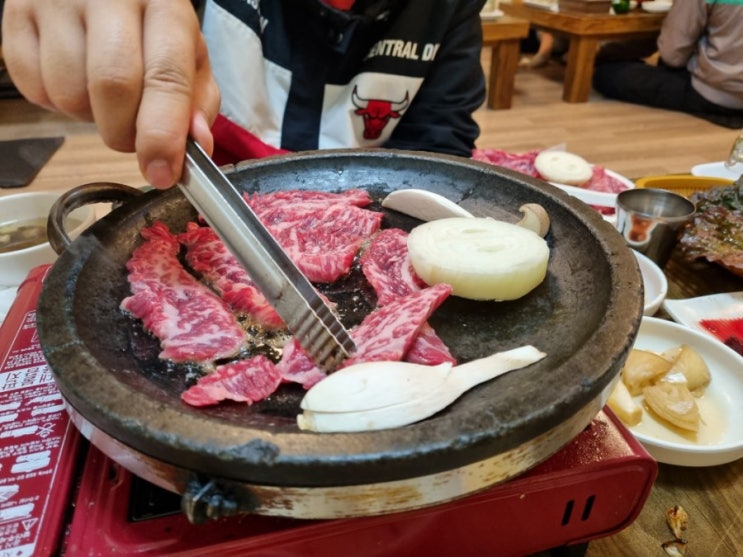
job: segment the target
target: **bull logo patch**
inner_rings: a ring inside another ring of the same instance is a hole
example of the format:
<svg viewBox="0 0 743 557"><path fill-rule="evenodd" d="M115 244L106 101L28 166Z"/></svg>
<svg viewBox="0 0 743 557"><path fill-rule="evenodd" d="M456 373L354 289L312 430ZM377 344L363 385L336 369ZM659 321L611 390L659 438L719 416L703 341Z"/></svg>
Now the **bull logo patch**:
<svg viewBox="0 0 743 557"><path fill-rule="evenodd" d="M364 125L363 138L369 140L379 139L385 127L391 118L399 118L407 107L409 103L409 94L406 92L405 98L400 101L394 101L378 99L366 99L361 97L357 91L357 87L354 87L352 94L352 101L356 109L355 114L362 116Z"/></svg>

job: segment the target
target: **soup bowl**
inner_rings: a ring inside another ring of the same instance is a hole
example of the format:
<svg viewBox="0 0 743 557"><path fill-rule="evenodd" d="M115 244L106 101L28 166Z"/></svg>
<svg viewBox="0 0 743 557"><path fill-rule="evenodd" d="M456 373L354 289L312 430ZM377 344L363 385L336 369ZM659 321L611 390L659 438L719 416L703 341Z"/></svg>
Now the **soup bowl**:
<svg viewBox="0 0 743 557"><path fill-rule="evenodd" d="M0 197L0 289L19 285L34 267L44 264L53 263L57 257L48 240L46 232L47 219L51 208L62 192L48 191L12 194ZM75 238L95 221L95 211L93 206L88 205L74 210L65 219L65 228L71 238Z"/></svg>

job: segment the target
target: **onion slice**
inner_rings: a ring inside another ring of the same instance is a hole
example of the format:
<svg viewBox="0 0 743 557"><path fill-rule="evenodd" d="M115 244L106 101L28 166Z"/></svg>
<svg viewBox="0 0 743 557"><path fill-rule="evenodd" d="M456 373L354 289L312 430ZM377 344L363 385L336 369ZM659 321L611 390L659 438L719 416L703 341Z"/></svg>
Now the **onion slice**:
<svg viewBox="0 0 743 557"><path fill-rule="evenodd" d="M486 218L459 218L455 217L427 222L413 229L408 236L408 250L412 266L420 278L429 285L444 283L452 285L452 295L475 300L512 300L522 297L540 284L546 276L549 254L549 249L545 240L530 230L513 224Z"/></svg>

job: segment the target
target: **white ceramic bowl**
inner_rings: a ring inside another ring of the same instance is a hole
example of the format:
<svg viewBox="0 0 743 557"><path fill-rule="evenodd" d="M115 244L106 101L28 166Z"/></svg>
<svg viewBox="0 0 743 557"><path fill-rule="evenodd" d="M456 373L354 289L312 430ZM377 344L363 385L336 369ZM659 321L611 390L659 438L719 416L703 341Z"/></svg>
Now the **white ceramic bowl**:
<svg viewBox="0 0 743 557"><path fill-rule="evenodd" d="M706 177L712 177L723 178L733 180L737 180L743 173L743 163L736 164L733 168L728 168L722 160L717 162L700 164L692 167L691 170L691 174L695 176Z"/></svg>
<svg viewBox="0 0 743 557"><path fill-rule="evenodd" d="M650 454L660 462L673 465L697 467L720 465L743 458L743 358L730 348L707 335L671 321L644 316L634 347L659 352L672 348L684 343L693 348L705 361L710 369L711 381L700 404L700 411L705 422L700 430L699 439L692 439L674 432L660 425L645 412L641 423L629 428Z"/></svg>
<svg viewBox="0 0 743 557"><path fill-rule="evenodd" d="M668 12L672 6L672 2L659 0L655 0L653 1L647 1L642 3L641 6L644 11L652 13L661 13Z"/></svg>
<svg viewBox="0 0 743 557"><path fill-rule="evenodd" d="M40 244L10 252L0 253L0 288L14 287L19 285L33 268L40 265L54 262L57 256L48 241ZM47 219L51 208L61 192L25 192L0 197L0 223L4 224L38 218ZM94 222L95 218L95 211L93 206L89 205L74 210L67 218L65 223L67 232L73 239Z"/></svg>
<svg viewBox="0 0 743 557"><path fill-rule="evenodd" d="M651 316L657 312L666 297L668 289L668 284L666 276L660 268L650 259L639 252L632 250L637 259L643 279L644 291L644 315Z"/></svg>

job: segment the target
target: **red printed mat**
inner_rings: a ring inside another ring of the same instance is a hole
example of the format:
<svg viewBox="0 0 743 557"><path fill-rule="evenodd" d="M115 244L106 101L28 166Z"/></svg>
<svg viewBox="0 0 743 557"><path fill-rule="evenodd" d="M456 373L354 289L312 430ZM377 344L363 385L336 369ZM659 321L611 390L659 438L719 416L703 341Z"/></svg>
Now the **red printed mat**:
<svg viewBox="0 0 743 557"><path fill-rule="evenodd" d="M56 554L71 486L77 448L80 436L69 420L63 401L44 358L36 331L36 301L48 266L35 268L19 289L18 294L0 330L0 555L41 557Z"/></svg>

